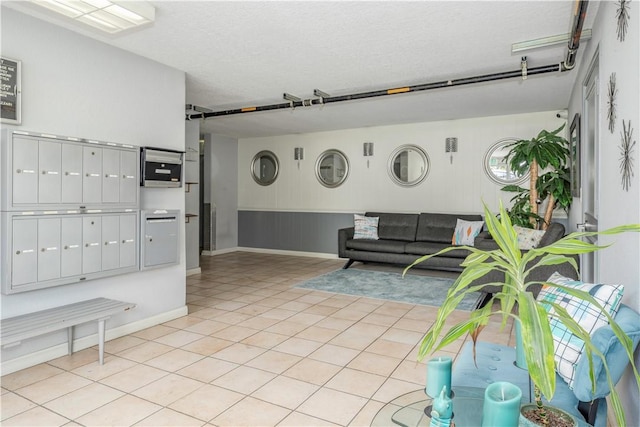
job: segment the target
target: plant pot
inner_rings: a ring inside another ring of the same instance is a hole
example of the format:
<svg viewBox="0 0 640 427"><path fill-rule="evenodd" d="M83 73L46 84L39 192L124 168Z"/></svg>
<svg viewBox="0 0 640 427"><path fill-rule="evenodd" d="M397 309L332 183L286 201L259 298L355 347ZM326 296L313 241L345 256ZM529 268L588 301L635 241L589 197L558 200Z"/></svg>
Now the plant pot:
<svg viewBox="0 0 640 427"><path fill-rule="evenodd" d="M572 416L566 412L558 408L545 404L544 408L552 418L547 427L577 427L578 425L577 420ZM545 427L544 425L528 418L523 414L527 412L539 410L535 404L526 404L521 406L520 410L519 427ZM554 419L559 418L564 421L564 424L554 423Z"/></svg>

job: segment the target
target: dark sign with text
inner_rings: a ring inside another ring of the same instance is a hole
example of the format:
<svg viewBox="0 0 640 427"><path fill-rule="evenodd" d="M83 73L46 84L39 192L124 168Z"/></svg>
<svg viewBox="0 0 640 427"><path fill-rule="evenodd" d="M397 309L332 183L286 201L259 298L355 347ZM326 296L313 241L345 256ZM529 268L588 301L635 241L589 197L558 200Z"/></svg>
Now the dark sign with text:
<svg viewBox="0 0 640 427"><path fill-rule="evenodd" d="M21 65L19 61L6 58L0 58L0 71L1 89L0 98L1 116L2 122L20 124L21 116L20 104L21 100L20 75L20 69Z"/></svg>

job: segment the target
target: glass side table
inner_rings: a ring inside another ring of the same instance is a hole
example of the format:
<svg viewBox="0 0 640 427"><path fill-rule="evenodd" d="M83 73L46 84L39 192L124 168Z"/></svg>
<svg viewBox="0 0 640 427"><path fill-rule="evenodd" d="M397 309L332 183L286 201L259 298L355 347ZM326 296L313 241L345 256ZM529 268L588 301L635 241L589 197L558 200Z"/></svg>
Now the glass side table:
<svg viewBox="0 0 640 427"><path fill-rule="evenodd" d="M425 408L431 405L432 398L426 395L424 389L421 389L407 393L396 398L380 409L372 421L371 426L383 426L396 425L406 427L428 427L431 420L430 415L425 413ZM454 387L453 405L455 427L470 427L480 425L482 414L485 389L473 387Z"/></svg>

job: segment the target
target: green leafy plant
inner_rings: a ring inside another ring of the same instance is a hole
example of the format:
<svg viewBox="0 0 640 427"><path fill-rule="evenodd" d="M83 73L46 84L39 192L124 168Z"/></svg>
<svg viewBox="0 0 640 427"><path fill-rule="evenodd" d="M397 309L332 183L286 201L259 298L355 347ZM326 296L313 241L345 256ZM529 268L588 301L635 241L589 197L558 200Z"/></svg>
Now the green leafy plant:
<svg viewBox="0 0 640 427"><path fill-rule="evenodd" d="M446 299L438 310L437 317L421 343L418 356L419 360L451 343L469 332L475 345L479 335L493 315L501 316L503 328L509 318L520 321L524 354L531 379L537 389L549 400L554 396L556 384L553 337L550 327L547 312L528 289L531 285L543 283L548 286L560 288L573 296L589 302L602 309L601 305L587 292L552 283L531 281L527 276L537 266L569 263L578 271L574 255L593 252L608 247L595 245L580 239L588 236L617 234L625 232L640 232L640 224L620 226L599 232L583 232L573 233L549 245L523 252L518 247L517 235L507 212L501 204L499 219L484 205L485 219L488 229L498 246L496 250L482 250L474 247L462 246L449 247L435 254L424 256L405 268L404 272L429 258L463 248L469 250L470 254L461 265L465 268L447 293ZM590 377L593 384L595 380L592 359L594 355L602 359L611 391L610 399L618 424L626 426L624 412L610 374L605 357L592 343L589 334L561 307L554 303L550 303L555 309L555 316L574 334L585 342L585 351L590 364ZM502 288L484 307L474 310L468 319L451 327L438 342L447 320L467 293L479 291L486 285L498 285ZM631 340L607 312L603 311L606 315L613 331L625 349L640 391L640 376L634 362ZM505 273L504 283L493 283L470 286L476 280L493 270L499 270ZM494 301L500 302L494 310ZM513 310L517 303L518 311Z"/></svg>
<svg viewBox="0 0 640 427"><path fill-rule="evenodd" d="M526 195L529 199L529 207L522 203L514 204L509 211L513 222L519 225L537 228L538 223L542 229L546 229L551 220L552 214L557 204L566 209L570 206L572 201L567 163L570 155L569 142L563 137L558 135L563 129L565 124L551 132L543 130L535 137L530 140L519 140L508 145L510 149L506 157L512 171L520 175L524 175L529 172L529 190L513 185L506 186L501 190L518 193L512 200L521 201ZM548 197L547 207L544 217L540 216L538 210L539 204ZM551 168L549 172L540 175L540 171ZM528 218L528 224L521 222L524 217Z"/></svg>

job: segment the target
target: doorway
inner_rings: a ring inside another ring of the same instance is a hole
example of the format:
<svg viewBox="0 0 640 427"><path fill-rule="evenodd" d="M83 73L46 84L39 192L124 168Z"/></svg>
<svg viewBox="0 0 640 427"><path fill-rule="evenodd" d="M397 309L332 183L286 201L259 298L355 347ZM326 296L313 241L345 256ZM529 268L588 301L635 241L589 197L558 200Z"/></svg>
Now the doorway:
<svg viewBox="0 0 640 427"><path fill-rule="evenodd" d="M581 137L584 155L582 160L581 171L583 216L582 223L578 225L579 231L598 231L599 203L599 109L599 55L596 53L586 76L583 86L583 121L581 129L583 129ZM596 284L599 278L598 259L598 251L581 255L581 280ZM597 244L597 237L586 238L590 243Z"/></svg>

